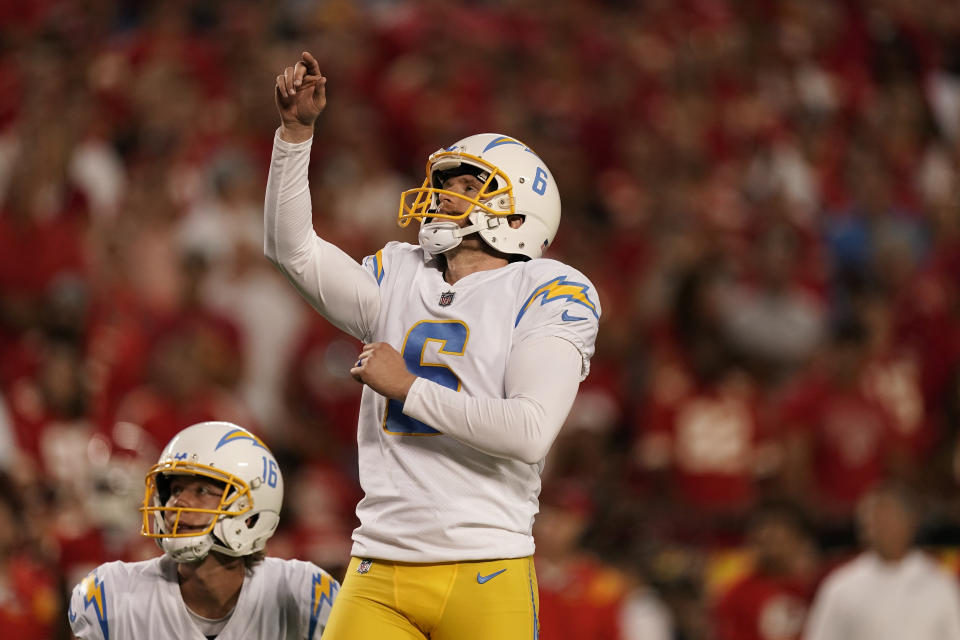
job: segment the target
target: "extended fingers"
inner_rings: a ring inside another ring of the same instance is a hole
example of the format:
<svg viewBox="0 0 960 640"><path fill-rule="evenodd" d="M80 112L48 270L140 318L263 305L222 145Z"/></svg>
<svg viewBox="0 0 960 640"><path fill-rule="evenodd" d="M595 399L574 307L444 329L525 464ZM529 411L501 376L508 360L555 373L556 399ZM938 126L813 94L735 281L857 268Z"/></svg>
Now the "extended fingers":
<svg viewBox="0 0 960 640"><path fill-rule="evenodd" d="M287 67L282 74L277 76L276 85L277 89L282 96L286 98L296 92L293 86L293 80L294 72L293 67Z"/></svg>
<svg viewBox="0 0 960 640"><path fill-rule="evenodd" d="M316 59L309 52L305 51L301 55L301 61L297 64L303 64L305 74L313 76L317 76L321 75L319 65Z"/></svg>

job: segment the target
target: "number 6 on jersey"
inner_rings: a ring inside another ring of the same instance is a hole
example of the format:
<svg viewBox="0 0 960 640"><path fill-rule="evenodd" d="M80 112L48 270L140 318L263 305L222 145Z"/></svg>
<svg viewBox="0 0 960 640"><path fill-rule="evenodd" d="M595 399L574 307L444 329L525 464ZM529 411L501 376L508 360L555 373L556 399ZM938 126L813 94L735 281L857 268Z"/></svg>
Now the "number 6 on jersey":
<svg viewBox="0 0 960 640"><path fill-rule="evenodd" d="M469 328L462 321L450 320L448 321L422 321L415 324L409 331L403 345L401 353L409 372L432 381L445 387L459 391L461 386L460 379L445 364L424 362L426 345L431 342L440 342L438 353L446 355L463 356L469 335ZM383 423L384 431L394 435L435 435L441 433L431 427L402 413L403 403L396 400L388 400Z"/></svg>

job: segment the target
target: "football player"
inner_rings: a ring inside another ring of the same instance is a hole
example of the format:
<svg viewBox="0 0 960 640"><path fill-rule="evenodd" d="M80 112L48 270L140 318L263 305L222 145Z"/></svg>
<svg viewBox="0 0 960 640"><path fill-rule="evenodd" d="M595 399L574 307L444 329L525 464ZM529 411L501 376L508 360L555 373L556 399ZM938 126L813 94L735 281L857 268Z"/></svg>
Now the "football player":
<svg viewBox="0 0 960 640"><path fill-rule="evenodd" d="M361 525L353 533L352 560L324 639L364 638L505 639L537 637L538 593L533 561L532 523L537 510L543 460L567 416L592 355L601 311L593 284L578 270L540 256L553 242L560 218L560 193L544 161L521 141L499 134L471 135L429 156L424 184L401 194L398 222L420 224L419 245L391 242L359 263L314 233L307 173L315 122L326 105L325 82L315 58L307 52L276 79L275 94L282 125L276 135L265 201L265 254L320 314L365 344L351 374L364 384L358 428L359 472L364 495L357 509Z"/></svg>
<svg viewBox="0 0 960 640"><path fill-rule="evenodd" d="M278 525L283 493L283 479L275 457L256 435L230 422L203 422L184 429L167 444L157 464L148 471L142 513L142 534L155 540L165 554L154 559L133 563L115 561L97 567L73 589L68 617L76 638L101 640L193 638L228 640L279 638L302 640L320 639L340 584L313 563L265 557L263 547Z"/></svg>

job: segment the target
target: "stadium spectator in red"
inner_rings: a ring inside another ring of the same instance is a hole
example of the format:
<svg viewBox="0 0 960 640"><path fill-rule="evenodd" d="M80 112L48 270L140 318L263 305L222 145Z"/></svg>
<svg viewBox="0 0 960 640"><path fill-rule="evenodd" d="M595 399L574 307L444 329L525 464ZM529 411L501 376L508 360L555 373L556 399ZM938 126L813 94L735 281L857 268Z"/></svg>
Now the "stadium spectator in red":
<svg viewBox="0 0 960 640"><path fill-rule="evenodd" d="M58 449L60 444L68 440L81 447L94 432L86 414L89 395L88 380L83 370L83 355L76 345L66 341L41 337L37 349L39 358L36 366L30 373L14 380L10 387L9 406L20 450L28 456L37 469L53 478L65 452Z"/></svg>
<svg viewBox="0 0 960 640"><path fill-rule="evenodd" d="M61 625L56 623L63 619L64 599L59 591L55 573L38 558L35 542L29 539L27 517L24 506L17 497L22 491L22 487L16 487L5 474L0 480L0 627L5 637L11 640L53 638Z"/></svg>
<svg viewBox="0 0 960 640"><path fill-rule="evenodd" d="M290 415L287 445L310 457L324 459L355 470L356 448L356 420L359 410L359 398L356 393L355 382L344 367L356 361L359 349L356 343L343 337L326 322L313 315L296 342L284 386L285 401Z"/></svg>
<svg viewBox="0 0 960 640"><path fill-rule="evenodd" d="M68 142L58 138L55 131L48 131L34 141L28 153L16 160L15 168L9 177L9 189L5 195L0 191L0 308L0 356L6 359L9 350L25 332L41 323L42 309L48 292L60 278L82 276L86 269L83 243L86 224L86 202L79 192L67 183L64 175Z"/></svg>
<svg viewBox="0 0 960 640"><path fill-rule="evenodd" d="M685 275L678 288L673 316L675 331L674 351L662 350L651 368L649 397L640 412L635 443L635 459L641 470L647 474L652 496L671 501L676 505L677 534L704 542L718 543L730 535L739 538L740 521L757 498L759 477L772 471L772 448L776 446L761 421L758 390L750 376L741 368L721 331L718 318L723 284L715 264L705 263Z"/></svg>
<svg viewBox="0 0 960 640"><path fill-rule="evenodd" d="M623 575L603 564L578 546L589 520L593 506L590 496L582 487L561 482L544 488L540 496L540 511L533 525L538 545L535 556L540 595L540 636L542 640L571 640L588 637L600 640L621 640L619 612L626 593L627 585Z"/></svg>
<svg viewBox="0 0 960 640"><path fill-rule="evenodd" d="M864 371L868 334L863 323L852 320L838 323L829 346L818 363L786 394L778 411L784 439L783 488L788 496L806 506L815 517L818 526L841 536L840 542L849 544L852 509L869 488L890 474L906 475L906 444L895 428L894 419L882 404L866 392L864 385Z"/></svg>
<svg viewBox="0 0 960 640"><path fill-rule="evenodd" d="M905 444L904 454L916 467L933 449L941 437L928 403L933 399L927 392L923 375L922 348L916 341L898 336L898 304L887 295L871 289L858 295L857 306L868 333L867 350L863 374L863 385L866 394L881 404L889 414L898 438ZM950 361L951 350L947 347L941 351L941 357ZM952 337L949 332L940 338L949 341Z"/></svg>
<svg viewBox="0 0 960 640"><path fill-rule="evenodd" d="M800 636L819 573L817 553L810 526L801 512L791 504L779 502L760 505L754 512L749 525L747 537L752 553L752 566L748 573L720 594L713 611L715 640L799 640Z"/></svg>
<svg viewBox="0 0 960 640"><path fill-rule="evenodd" d="M165 327L155 338L151 352L149 374L146 383L128 393L119 404L114 422L130 422L140 426L150 435L154 450L158 450L186 425L218 419L228 419L239 423L252 424L249 412L234 394L217 383L215 376L216 370L210 367L217 361L209 356L222 350L225 338L221 327L205 318L186 316Z"/></svg>

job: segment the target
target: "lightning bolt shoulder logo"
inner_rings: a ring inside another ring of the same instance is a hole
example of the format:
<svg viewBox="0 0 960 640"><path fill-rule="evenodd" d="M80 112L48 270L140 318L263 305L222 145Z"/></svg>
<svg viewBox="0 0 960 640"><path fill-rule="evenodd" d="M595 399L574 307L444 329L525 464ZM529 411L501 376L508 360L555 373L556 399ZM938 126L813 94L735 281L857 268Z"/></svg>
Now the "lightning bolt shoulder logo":
<svg viewBox="0 0 960 640"><path fill-rule="evenodd" d="M570 301L582 305L588 309L599 320L599 314L596 306L589 296L590 285L588 285L567 280L566 276L559 276L537 287L523 305L515 321L515 328L536 299L541 298L540 303L542 305L555 300ZM561 319L568 321L584 319L578 316L571 316L565 312Z"/></svg>
<svg viewBox="0 0 960 640"><path fill-rule="evenodd" d="M252 441L254 445L269 451L265 444L256 436L242 429L234 429L223 436L214 449L217 450L223 446L232 442L247 440Z"/></svg>
<svg viewBox="0 0 960 640"><path fill-rule="evenodd" d="M381 250L377 251L375 255L369 256L365 259L365 262L370 269L377 281L378 286L381 284L384 276L382 248Z"/></svg>
<svg viewBox="0 0 960 640"><path fill-rule="evenodd" d="M107 614L107 602L104 583L99 578L95 572L91 572L82 581L80 585L80 590L83 594L83 601L84 609L88 608L92 606L101 629L104 640L109 640L109 626Z"/></svg>
<svg viewBox="0 0 960 640"><path fill-rule="evenodd" d="M334 599L339 589L338 585L327 573L319 572L313 575L312 586L312 593L309 628L307 638L309 640L313 640L315 636L315 632L318 626L321 611L325 601L331 608Z"/></svg>

